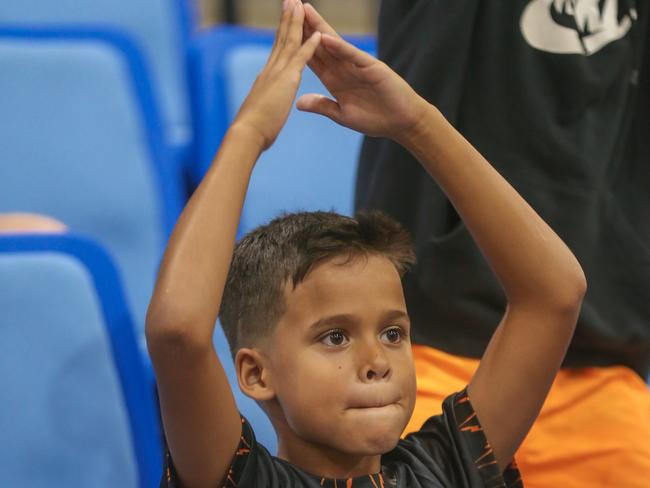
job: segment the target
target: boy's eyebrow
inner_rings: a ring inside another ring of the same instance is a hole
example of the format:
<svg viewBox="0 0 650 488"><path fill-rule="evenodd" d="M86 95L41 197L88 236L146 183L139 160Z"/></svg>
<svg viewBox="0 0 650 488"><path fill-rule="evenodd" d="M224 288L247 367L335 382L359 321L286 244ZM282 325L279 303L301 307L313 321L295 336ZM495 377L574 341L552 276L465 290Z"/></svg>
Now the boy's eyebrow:
<svg viewBox="0 0 650 488"><path fill-rule="evenodd" d="M358 317L352 314L337 314L321 318L309 325L309 330L317 329L329 326L350 326L355 325L359 321ZM408 314L403 310L396 309L394 310L388 310L383 313L381 317L381 322L386 322L399 319L404 319L409 320Z"/></svg>
<svg viewBox="0 0 650 488"><path fill-rule="evenodd" d="M400 319L405 319L410 322L409 316L407 312L403 310L396 309L394 310L389 310L384 313L382 317L382 321L390 321Z"/></svg>
<svg viewBox="0 0 650 488"><path fill-rule="evenodd" d="M337 314L335 315L327 316L319 319L311 324L309 327L310 330L322 328L330 326L341 326L352 325L358 321L354 315L350 314Z"/></svg>

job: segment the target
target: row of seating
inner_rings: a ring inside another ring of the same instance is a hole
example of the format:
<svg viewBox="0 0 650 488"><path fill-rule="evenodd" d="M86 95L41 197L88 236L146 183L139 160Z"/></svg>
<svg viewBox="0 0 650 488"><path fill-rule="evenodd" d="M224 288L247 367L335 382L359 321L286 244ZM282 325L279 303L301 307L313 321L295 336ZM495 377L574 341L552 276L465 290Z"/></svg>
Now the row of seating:
<svg viewBox="0 0 650 488"><path fill-rule="evenodd" d="M161 473L160 429L150 382L137 344L131 317L116 269L107 253L93 240L74 234L48 235L10 235L0 237L0 335L3 347L0 356L0 385L3 400L0 404L0 431L4 436L0 449L0 470L3 486L38 487L155 487Z"/></svg>
<svg viewBox="0 0 650 488"><path fill-rule="evenodd" d="M192 131L185 53L190 39L198 24L196 0L139 0L135 1L121 0L110 1L92 0L61 0L54 2L43 0L4 0L0 5L0 22L6 26L27 26L58 29L62 26L94 30L115 29L127 36L141 53L147 64L151 76L155 81L155 97L159 99L166 138L175 146L182 149L191 143Z"/></svg>
<svg viewBox="0 0 650 488"><path fill-rule="evenodd" d="M0 212L25 211L44 213L66 222L71 228L94 237L108 247L124 277L129 303L141 328L160 253L186 198L187 179L196 185L209 166L221 138L266 59L274 35L270 32L237 27L223 27L201 33L188 41L187 70L190 75L194 145L181 152L194 155L188 162L178 158L178 146L171 145L166 135L164 117L157 100L156 79L150 75L148 58L125 32L112 27L29 26L7 23L0 15L0 58L3 68L0 78L0 95L4 109L0 115L0 156L2 160L0 184ZM360 135L339 127L324 118L294 111L274 147L263 156L253 176L241 227L244 232L285 210L308 209L333 209L348 214L352 211L352 192ZM306 71L300 92L326 92L312 72ZM372 51L372 39L363 39L358 44Z"/></svg>
<svg viewBox="0 0 650 488"><path fill-rule="evenodd" d="M51 215L66 223L74 233L63 236L13 236L0 238L0 295L2 310L13 310L0 318L0 332L6 347L17 347L0 361L0 388L15 400L1 405L0 410L19 448L0 454L2 478L18 486L155 486L160 473L160 439L150 366L142 353L144 317L162 250L191 188L201 180L228 125L267 58L273 37L272 32L229 26L197 32L188 0L143 0L124 2L11 0L0 5L0 193L0 212L27 211ZM294 111L274 147L264 154L254 173L241 223L242 233L283 211L302 209L332 209L351 214L355 161L361 136L319 117ZM271 426L257 405L239 393L226 342L218 326L214 343L233 385L240 410L250 419L260 440L273 451L277 443ZM306 70L301 92L326 92L314 75ZM374 51L373 38L355 40L364 50Z"/></svg>

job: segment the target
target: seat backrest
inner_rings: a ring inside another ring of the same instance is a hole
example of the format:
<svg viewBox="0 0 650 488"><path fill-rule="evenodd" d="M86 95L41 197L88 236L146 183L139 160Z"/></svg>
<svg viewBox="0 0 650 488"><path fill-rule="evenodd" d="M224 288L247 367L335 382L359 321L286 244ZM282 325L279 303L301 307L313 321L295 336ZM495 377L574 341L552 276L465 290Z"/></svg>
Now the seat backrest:
<svg viewBox="0 0 650 488"><path fill-rule="evenodd" d="M282 132L272 147L262 155L253 173L242 217L241 230L245 232L269 220L284 211L309 210L333 210L347 215L353 212L353 193L358 153L362 138L360 134L337 125L328 119L317 115L299 112L294 107ZM190 49L190 64L197 132L198 161L197 178L205 172L211 161L222 137L267 59L273 40L273 32L230 26L223 26L196 38ZM326 89L310 70L306 68L298 95L313 92L327 94ZM355 44L370 52L374 52L374 38L354 39Z"/></svg>
<svg viewBox="0 0 650 488"><path fill-rule="evenodd" d="M0 355L0 430L3 439L0 445L0 470L3 486L33 488L49 486L82 487L154 487L161 474L160 443L154 399L146 380L130 317L115 268L106 253L90 239L72 235L16 235L0 237L0 340L3 349Z"/></svg>
<svg viewBox="0 0 650 488"><path fill-rule="evenodd" d="M53 28L72 24L87 28L117 28L133 40L144 55L153 73L169 140L181 144L187 141L191 135L185 52L188 31L191 23L191 0L14 0L3 0L0 4L0 23L11 25L30 24Z"/></svg>
<svg viewBox="0 0 650 488"><path fill-rule="evenodd" d="M0 27L0 192L0 212L21 211L50 215L66 223L71 229L88 234L105 245L119 266L136 323L141 329L163 246L182 205L180 183L168 165L169 156L160 128L160 119L149 89L150 85L143 61L127 39L116 33L73 30L59 31L28 29L11 29Z"/></svg>

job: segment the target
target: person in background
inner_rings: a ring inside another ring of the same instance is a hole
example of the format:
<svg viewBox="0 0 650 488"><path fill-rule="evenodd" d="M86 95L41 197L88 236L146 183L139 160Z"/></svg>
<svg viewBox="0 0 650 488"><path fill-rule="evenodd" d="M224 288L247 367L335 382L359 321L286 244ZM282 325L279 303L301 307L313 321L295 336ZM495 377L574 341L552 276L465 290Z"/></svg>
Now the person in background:
<svg viewBox="0 0 650 488"><path fill-rule="evenodd" d="M62 233L68 230L66 225L59 221L51 217L43 215L30 213L0 213L0 234L27 233Z"/></svg>
<svg viewBox="0 0 650 488"><path fill-rule="evenodd" d="M650 30L650 3L631 0L514 0L510 1L464 0L441 2L426 0L384 0L381 5L378 39L379 58L402 76L420 95L438 107L448 120L493 164L556 231L578 257L590 282L577 329L562 368L538 419L518 453L518 464L527 485L539 488L647 487L650 474L650 397L646 382L650 368ZM417 429L446 396L470 379L505 309L506 300L485 259L445 193L435 186L409 151L388 139L365 137L360 158L356 198L356 210L380 209L400 221L414 237L418 265L405 277L405 295L412 321L418 390L415 412L407 431ZM318 26L321 20L314 17L311 25Z"/></svg>

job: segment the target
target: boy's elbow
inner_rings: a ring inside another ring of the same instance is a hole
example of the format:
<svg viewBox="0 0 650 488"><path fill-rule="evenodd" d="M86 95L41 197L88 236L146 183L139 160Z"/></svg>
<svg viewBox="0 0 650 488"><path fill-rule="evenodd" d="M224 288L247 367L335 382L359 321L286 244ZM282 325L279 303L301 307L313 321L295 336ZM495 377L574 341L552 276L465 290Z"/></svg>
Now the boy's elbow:
<svg viewBox="0 0 650 488"><path fill-rule="evenodd" d="M188 351L196 351L212 345L211 335L205 333L199 322L189 313L177 307L162 307L150 305L147 311L145 326L145 335L149 352L153 357L161 353Z"/></svg>
<svg viewBox="0 0 650 488"><path fill-rule="evenodd" d="M582 268L576 260L572 272L571 276L568 280L569 286L569 295L572 299L572 302L579 308L580 308L588 287L585 274Z"/></svg>
<svg viewBox="0 0 650 488"><path fill-rule="evenodd" d="M584 297L587 291L587 281L582 268L578 265L573 272L562 280L562 284L552 296L552 300L551 304L555 310L562 314L577 315L580 311Z"/></svg>
<svg viewBox="0 0 650 488"><path fill-rule="evenodd" d="M583 299L587 293L588 285L586 277L582 268L579 266L578 275L576 278L576 290L580 304L581 304Z"/></svg>
<svg viewBox="0 0 650 488"><path fill-rule="evenodd" d="M577 265L571 272L553 276L551 280L534 284L532 288L522 289L520 293L509 295L509 306L528 308L532 307L541 311L546 315L551 314L559 318L566 319L561 321L574 324L580 311L587 288L587 281L581 267Z"/></svg>

